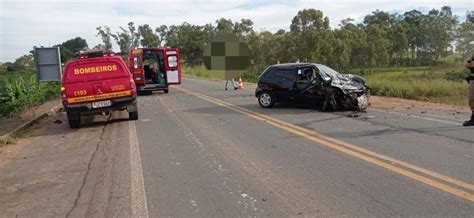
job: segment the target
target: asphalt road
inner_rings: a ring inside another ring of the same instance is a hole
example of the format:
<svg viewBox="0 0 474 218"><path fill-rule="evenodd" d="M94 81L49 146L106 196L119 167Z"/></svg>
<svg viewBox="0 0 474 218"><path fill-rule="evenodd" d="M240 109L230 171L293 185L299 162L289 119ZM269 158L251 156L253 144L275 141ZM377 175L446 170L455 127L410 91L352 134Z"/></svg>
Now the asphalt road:
<svg viewBox="0 0 474 218"><path fill-rule="evenodd" d="M417 108L384 110L371 107L367 113L337 112L327 113L299 106L279 105L271 109L263 109L258 106L252 87L236 91L224 91L222 82L199 80L186 78L182 85L172 88L168 94L157 93L139 97L139 121L128 121L126 112L115 112L111 115L86 119L81 130L68 129L64 113L45 121L44 127L34 131L29 138L20 141L9 159L0 166L0 217L84 217L215 217L260 216L280 217L295 216L332 216L385 217L389 216L458 217L474 217L474 128L461 127L462 121L468 114L436 109Z"/></svg>
<svg viewBox="0 0 474 218"><path fill-rule="evenodd" d="M405 115L397 112L378 110L371 110L356 117L347 117L348 112L325 113L309 108L280 105L272 109L260 109L251 88L237 91L224 91L221 82L185 79L182 85L171 90L169 94L156 94L139 98L140 120L135 123L143 173L147 212L150 217L163 216L245 216L249 215L266 216L450 216L474 216L474 129L461 127L459 123L451 120L426 116Z"/></svg>

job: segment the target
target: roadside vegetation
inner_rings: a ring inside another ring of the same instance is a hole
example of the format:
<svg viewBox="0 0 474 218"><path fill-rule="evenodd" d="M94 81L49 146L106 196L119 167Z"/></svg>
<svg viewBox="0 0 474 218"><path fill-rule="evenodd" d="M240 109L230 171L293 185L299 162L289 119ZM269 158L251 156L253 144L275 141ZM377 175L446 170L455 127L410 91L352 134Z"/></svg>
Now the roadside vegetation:
<svg viewBox="0 0 474 218"><path fill-rule="evenodd" d="M60 87L58 83L54 82L44 82L38 83L35 72L30 69L18 69L0 73L0 118L6 116L11 115L29 106L40 104L47 100L59 95Z"/></svg>
<svg viewBox="0 0 474 218"><path fill-rule="evenodd" d="M182 68L182 72L184 75L188 75L192 76L197 77L212 79L216 79L223 80L224 78L224 71L214 71L208 70L203 66L197 66L193 67L184 67Z"/></svg>
<svg viewBox="0 0 474 218"><path fill-rule="evenodd" d="M3 117L12 115L30 106L38 105L52 98L59 96L60 90L60 86L58 82L42 82L38 83L36 75L35 66L33 55L34 50L29 52L29 53L18 58L13 62L0 63L0 118ZM61 62L64 63L73 58L76 52L87 48L88 46L86 40L80 37L72 38L56 46L60 48L61 58Z"/></svg>
<svg viewBox="0 0 474 218"><path fill-rule="evenodd" d="M467 101L468 85L464 79L467 74L461 67L441 68L443 67L417 67L419 68L389 69L373 69L367 70L363 75L367 80L368 84L372 89L372 94L382 96L386 96L417 100L456 105L460 105L467 106Z"/></svg>

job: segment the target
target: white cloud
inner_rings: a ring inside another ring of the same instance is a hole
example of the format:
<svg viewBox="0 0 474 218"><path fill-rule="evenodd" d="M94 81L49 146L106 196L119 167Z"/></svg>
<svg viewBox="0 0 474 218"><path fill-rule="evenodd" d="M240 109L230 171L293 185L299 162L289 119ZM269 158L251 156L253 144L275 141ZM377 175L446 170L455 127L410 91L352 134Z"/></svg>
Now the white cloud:
<svg viewBox="0 0 474 218"><path fill-rule="evenodd" d="M26 53L35 46L51 46L72 38L78 36L85 38L91 47L100 42L96 35L95 27L106 25L117 31L119 26L125 27L130 20L138 24L149 24L153 27L157 27L163 24L168 25L179 24L183 22L200 25L211 23L222 17L229 18L235 21L245 18L252 19L256 30L266 30L275 31L281 28L288 29L292 19L298 11L307 8L314 8L323 11L325 16L330 18L331 26L336 27L342 19L350 17L359 22L366 15L377 9L392 12L402 12L414 9L428 10L432 8L440 9L444 4L452 7L454 14L463 16L467 10L472 10L472 0L451 1L405 0L359 1L337 0L320 0L314 1L298 0L291 2L284 1L220 0L169 0L165 1L123 0L116 1L106 0L48 0L30 1L20 0L0 0L0 62L11 61Z"/></svg>

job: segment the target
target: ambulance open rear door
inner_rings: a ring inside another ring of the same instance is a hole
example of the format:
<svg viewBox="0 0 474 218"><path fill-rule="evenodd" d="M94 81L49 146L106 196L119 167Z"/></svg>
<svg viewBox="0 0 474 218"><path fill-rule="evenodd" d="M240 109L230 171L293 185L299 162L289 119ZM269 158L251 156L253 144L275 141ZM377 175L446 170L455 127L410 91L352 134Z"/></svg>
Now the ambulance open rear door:
<svg viewBox="0 0 474 218"><path fill-rule="evenodd" d="M169 48L171 49L167 49L166 48L164 61L167 85L177 85L181 84L181 59L179 54L179 50L175 48Z"/></svg>

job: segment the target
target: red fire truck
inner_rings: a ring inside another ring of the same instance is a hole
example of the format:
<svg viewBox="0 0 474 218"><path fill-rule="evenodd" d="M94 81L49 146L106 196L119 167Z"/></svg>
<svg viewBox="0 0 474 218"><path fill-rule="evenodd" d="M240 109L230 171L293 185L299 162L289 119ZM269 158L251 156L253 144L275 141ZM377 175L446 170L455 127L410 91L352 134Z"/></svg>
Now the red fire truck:
<svg viewBox="0 0 474 218"><path fill-rule="evenodd" d="M92 50L90 51L82 51L77 54L77 58L67 62L64 71L62 82L61 92L62 102L67 114L68 121L71 128L79 128L81 123L81 117L85 115L108 113L115 110L128 110L130 120L137 120L138 118L136 85L125 63L121 57L115 56L110 52L105 52L101 50Z"/></svg>
<svg viewBox="0 0 474 218"><path fill-rule="evenodd" d="M129 68L137 87L137 91L144 92L150 92L158 90L162 90L167 94L169 91L169 85L176 85L181 84L181 61L179 51L177 48L163 48L155 47L153 48L132 48L129 52Z"/></svg>

